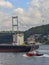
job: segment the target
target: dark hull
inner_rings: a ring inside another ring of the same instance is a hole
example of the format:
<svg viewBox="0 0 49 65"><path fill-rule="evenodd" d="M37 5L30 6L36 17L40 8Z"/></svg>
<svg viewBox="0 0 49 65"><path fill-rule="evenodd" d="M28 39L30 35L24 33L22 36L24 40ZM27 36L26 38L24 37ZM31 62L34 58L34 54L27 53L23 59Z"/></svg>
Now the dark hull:
<svg viewBox="0 0 49 65"><path fill-rule="evenodd" d="M10 45L0 45L0 52L26 52L30 51L31 47L32 46L22 46ZM37 46L35 46L37 50L39 48L38 44Z"/></svg>

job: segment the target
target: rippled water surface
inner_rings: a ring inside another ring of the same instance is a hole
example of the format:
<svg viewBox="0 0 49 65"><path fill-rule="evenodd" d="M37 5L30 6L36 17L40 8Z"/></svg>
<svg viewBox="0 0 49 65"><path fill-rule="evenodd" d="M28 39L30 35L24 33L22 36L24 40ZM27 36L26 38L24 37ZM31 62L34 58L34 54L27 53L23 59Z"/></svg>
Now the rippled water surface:
<svg viewBox="0 0 49 65"><path fill-rule="evenodd" d="M40 57L26 57L22 56L26 53L0 53L0 65L49 65L49 45L43 45L41 46L40 46L38 50L39 50L39 52L44 54L44 56Z"/></svg>

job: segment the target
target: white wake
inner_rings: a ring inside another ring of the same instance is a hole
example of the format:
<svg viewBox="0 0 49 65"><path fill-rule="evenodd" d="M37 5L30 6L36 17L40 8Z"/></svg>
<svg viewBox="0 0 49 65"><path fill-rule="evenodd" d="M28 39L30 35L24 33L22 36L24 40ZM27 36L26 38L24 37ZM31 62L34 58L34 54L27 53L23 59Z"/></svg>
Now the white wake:
<svg viewBox="0 0 49 65"><path fill-rule="evenodd" d="M45 54L41 57L49 57L49 55L47 54Z"/></svg>

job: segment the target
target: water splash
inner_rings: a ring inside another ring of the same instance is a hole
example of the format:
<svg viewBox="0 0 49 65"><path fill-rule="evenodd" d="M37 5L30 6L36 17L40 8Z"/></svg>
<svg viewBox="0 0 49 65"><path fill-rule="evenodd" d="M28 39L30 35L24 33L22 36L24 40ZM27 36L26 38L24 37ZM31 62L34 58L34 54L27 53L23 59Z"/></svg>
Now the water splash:
<svg viewBox="0 0 49 65"><path fill-rule="evenodd" d="M23 54L24 57L29 57L25 54Z"/></svg>
<svg viewBox="0 0 49 65"><path fill-rule="evenodd" d="M49 55L48 54L44 54L43 57L49 57Z"/></svg>

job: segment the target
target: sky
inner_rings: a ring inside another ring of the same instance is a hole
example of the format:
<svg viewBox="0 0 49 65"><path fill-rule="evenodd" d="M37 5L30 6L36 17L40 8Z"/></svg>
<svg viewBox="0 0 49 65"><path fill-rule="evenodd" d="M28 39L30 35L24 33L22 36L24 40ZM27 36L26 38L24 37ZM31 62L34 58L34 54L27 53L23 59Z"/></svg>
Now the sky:
<svg viewBox="0 0 49 65"><path fill-rule="evenodd" d="M29 28L42 25L49 24L49 0L0 0L0 31L4 31L9 30L7 31L12 30L12 16L15 16L13 17L18 16L19 30L20 30L24 31L29 29ZM16 31L16 26L15 29ZM15 23L16 25L16 22Z"/></svg>

